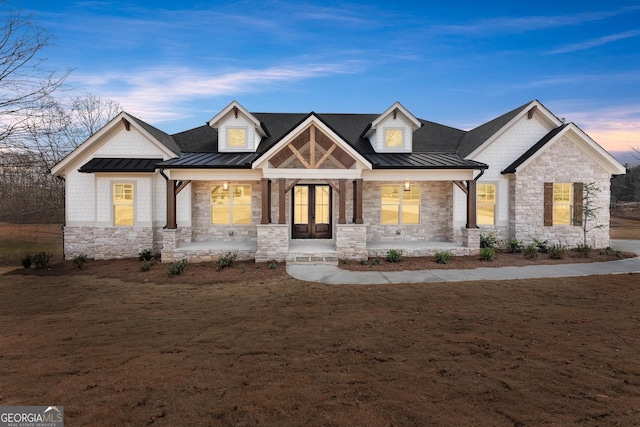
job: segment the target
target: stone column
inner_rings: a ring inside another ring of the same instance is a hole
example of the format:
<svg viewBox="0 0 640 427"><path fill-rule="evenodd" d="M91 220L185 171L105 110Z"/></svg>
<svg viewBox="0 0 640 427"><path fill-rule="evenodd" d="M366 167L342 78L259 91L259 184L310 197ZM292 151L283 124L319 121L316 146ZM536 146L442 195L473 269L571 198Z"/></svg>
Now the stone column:
<svg viewBox="0 0 640 427"><path fill-rule="evenodd" d="M336 238L335 236L337 254L340 259L359 260L364 260L368 259L368 255L366 247L366 225L360 224L337 224L336 227Z"/></svg>
<svg viewBox="0 0 640 427"><path fill-rule="evenodd" d="M462 237L463 245L468 248L468 254L470 255L479 253L480 245L480 228L468 228L464 227L461 229L462 233Z"/></svg>
<svg viewBox="0 0 640 427"><path fill-rule="evenodd" d="M255 262L263 262L274 261L281 262L286 261L289 248L289 224L257 224L257 248L255 258Z"/></svg>

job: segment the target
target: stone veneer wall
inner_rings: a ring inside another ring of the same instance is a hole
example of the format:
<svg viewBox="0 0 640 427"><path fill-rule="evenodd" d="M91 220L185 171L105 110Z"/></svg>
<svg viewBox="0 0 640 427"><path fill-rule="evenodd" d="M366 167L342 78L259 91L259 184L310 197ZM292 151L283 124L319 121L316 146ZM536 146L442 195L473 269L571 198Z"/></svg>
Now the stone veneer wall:
<svg viewBox="0 0 640 427"><path fill-rule="evenodd" d="M264 262L273 261L282 262L286 260L289 248L289 224L259 224L257 227L257 248L255 258L255 262Z"/></svg>
<svg viewBox="0 0 640 427"><path fill-rule="evenodd" d="M234 184L241 185L251 185L252 213L252 223L247 225L211 225L211 210L210 195L212 186L221 184L219 182L201 181L191 183L192 187L192 242L220 241L255 241L257 237L256 224L260 224L261 220L261 187L259 181L243 182L228 182L232 187Z"/></svg>
<svg viewBox="0 0 640 427"><path fill-rule="evenodd" d="M367 227L363 224L340 224L336 226L336 233L335 242L336 250L340 259L361 260L366 260L368 256L368 253L366 245Z"/></svg>
<svg viewBox="0 0 640 427"><path fill-rule="evenodd" d="M363 216L364 224L368 226L367 235L367 241L453 241L453 190L451 182L438 181L418 183L411 183L411 185L421 185L421 191L420 224L414 225L381 225L381 185L395 185L402 186L403 182L377 182L365 181L363 187Z"/></svg>
<svg viewBox="0 0 640 427"><path fill-rule="evenodd" d="M135 257L143 250L154 248L154 240L155 230L151 227L64 227L64 251L66 260L79 255L84 255L94 259L111 259Z"/></svg>
<svg viewBox="0 0 640 427"><path fill-rule="evenodd" d="M544 226L544 182L565 183L581 182L586 183L595 182L602 191L595 202L599 209L597 223L606 226L600 229L593 230L588 233L588 244L594 247L605 247L609 245L609 229L610 175L569 138L565 137L550 146L528 165L516 173L513 192L514 196L514 203L512 224L515 230L515 238L526 242L534 239L547 240L552 244L561 244L573 247L583 242L583 229L578 226Z"/></svg>

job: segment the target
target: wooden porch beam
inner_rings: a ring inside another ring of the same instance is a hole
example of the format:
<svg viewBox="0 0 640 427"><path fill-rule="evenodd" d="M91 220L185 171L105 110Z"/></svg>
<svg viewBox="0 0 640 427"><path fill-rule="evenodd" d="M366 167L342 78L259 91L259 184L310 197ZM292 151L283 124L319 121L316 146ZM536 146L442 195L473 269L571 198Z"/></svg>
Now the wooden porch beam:
<svg viewBox="0 0 640 427"><path fill-rule="evenodd" d="M467 219L466 228L477 228L477 220L476 197L476 190L477 182L474 180L467 180L467 187L468 191L467 196Z"/></svg>
<svg viewBox="0 0 640 427"><path fill-rule="evenodd" d="M346 224L346 179L339 179L339 217L338 224Z"/></svg>
<svg viewBox="0 0 640 427"><path fill-rule="evenodd" d="M297 180L293 180L293 181L290 185L286 187L285 194L289 192L300 180L301 179L295 179Z"/></svg>
<svg viewBox="0 0 640 427"><path fill-rule="evenodd" d="M316 155L316 130L315 126L311 125L310 128L310 163L309 161L311 170L316 168L316 163L315 159Z"/></svg>
<svg viewBox="0 0 640 427"><path fill-rule="evenodd" d="M176 208L176 180L167 180L167 199L166 203L167 215L167 229L177 229Z"/></svg>
<svg viewBox="0 0 640 427"><path fill-rule="evenodd" d="M267 178L261 178L261 224L271 224L271 181Z"/></svg>
<svg viewBox="0 0 640 427"><path fill-rule="evenodd" d="M306 169L310 169L311 168L309 164L304 158L301 154L292 144L288 144L287 146L292 152L301 162L305 167Z"/></svg>
<svg viewBox="0 0 640 427"><path fill-rule="evenodd" d="M278 224L286 224L286 208L285 197L287 192L286 187L286 178L278 178L278 184L279 188L278 191L279 205Z"/></svg>
<svg viewBox="0 0 640 427"><path fill-rule="evenodd" d="M325 179L325 182L327 182L337 194L340 194L340 188L334 183L330 180L329 179Z"/></svg>
<svg viewBox="0 0 640 427"><path fill-rule="evenodd" d="M333 152L336 148L338 146L334 144L334 145L331 146L322 157L316 164L315 167L316 169L320 167L324 162Z"/></svg>
<svg viewBox="0 0 640 427"><path fill-rule="evenodd" d="M466 186L463 181L452 181L466 194L468 194L468 190Z"/></svg>
<svg viewBox="0 0 640 427"><path fill-rule="evenodd" d="M175 192L176 195L180 193L189 183L190 185L191 180L185 180L187 181L182 181L178 183L176 183Z"/></svg>
<svg viewBox="0 0 640 427"><path fill-rule="evenodd" d="M356 224L363 224L363 205L362 207L363 199L363 179L360 178L353 181L353 222Z"/></svg>

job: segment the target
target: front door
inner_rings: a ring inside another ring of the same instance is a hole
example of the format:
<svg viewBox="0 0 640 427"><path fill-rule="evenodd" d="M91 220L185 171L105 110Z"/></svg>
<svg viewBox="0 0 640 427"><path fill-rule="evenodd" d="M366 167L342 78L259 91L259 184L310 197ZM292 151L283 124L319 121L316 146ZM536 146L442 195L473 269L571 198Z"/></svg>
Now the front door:
<svg viewBox="0 0 640 427"><path fill-rule="evenodd" d="M296 239L331 239L331 187L328 185L296 185L293 190L293 222L292 237Z"/></svg>

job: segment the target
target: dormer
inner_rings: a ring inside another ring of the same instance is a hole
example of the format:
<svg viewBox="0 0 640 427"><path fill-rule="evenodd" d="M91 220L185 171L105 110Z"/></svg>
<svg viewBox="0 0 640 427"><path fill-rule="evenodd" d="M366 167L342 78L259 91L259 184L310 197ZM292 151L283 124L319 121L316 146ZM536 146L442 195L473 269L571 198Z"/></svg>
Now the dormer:
<svg viewBox="0 0 640 427"><path fill-rule="evenodd" d="M408 153L412 152L412 140L413 132L422 126L416 117L398 102L396 102L377 118L371 124L364 136L369 139L374 150L379 153Z"/></svg>
<svg viewBox="0 0 640 427"><path fill-rule="evenodd" d="M260 122L250 113L236 101L233 101L220 112L207 122L207 124L218 131L218 152L255 152L262 138L267 136L267 135Z"/></svg>

